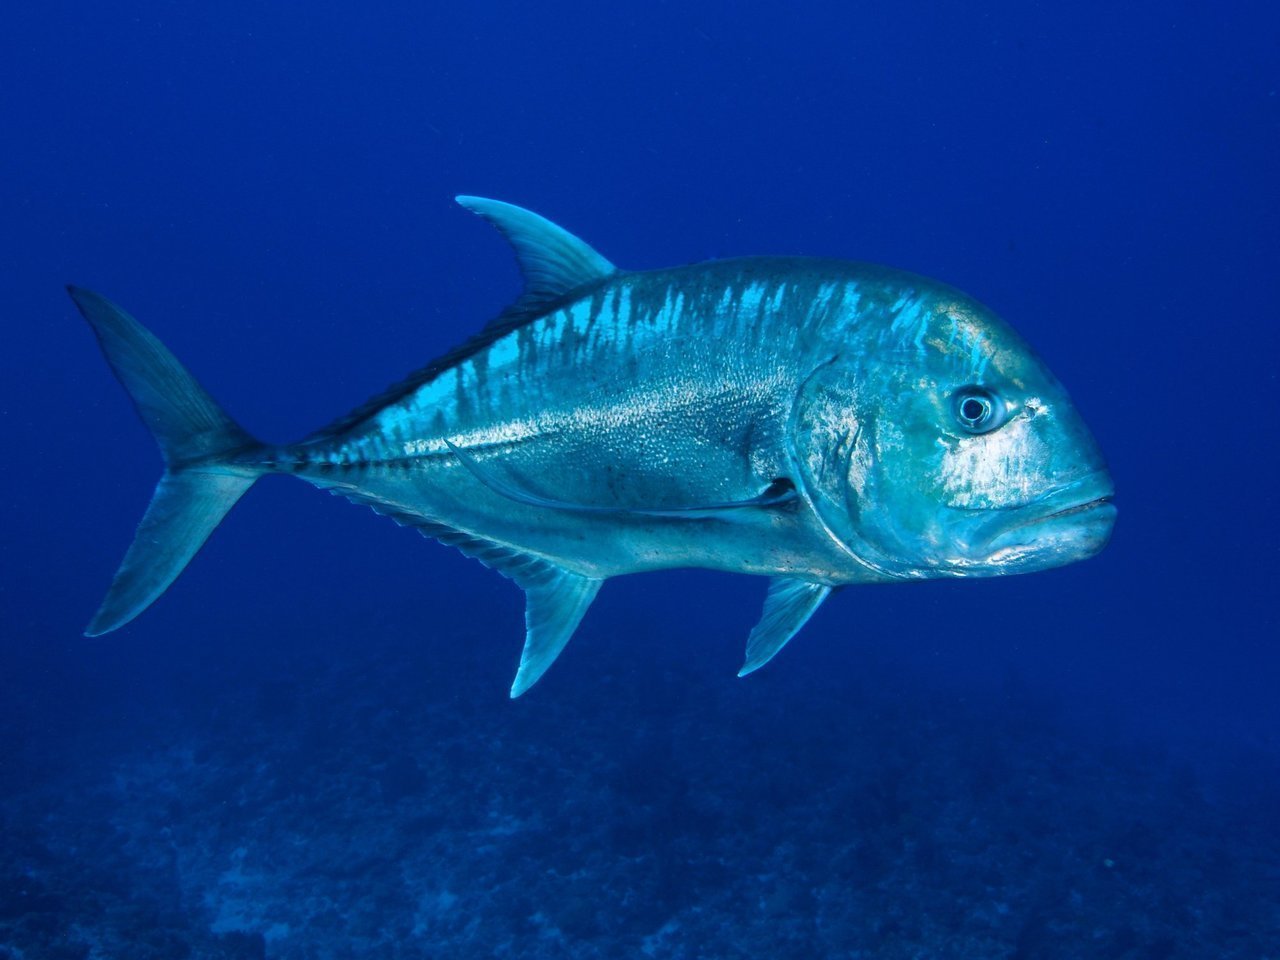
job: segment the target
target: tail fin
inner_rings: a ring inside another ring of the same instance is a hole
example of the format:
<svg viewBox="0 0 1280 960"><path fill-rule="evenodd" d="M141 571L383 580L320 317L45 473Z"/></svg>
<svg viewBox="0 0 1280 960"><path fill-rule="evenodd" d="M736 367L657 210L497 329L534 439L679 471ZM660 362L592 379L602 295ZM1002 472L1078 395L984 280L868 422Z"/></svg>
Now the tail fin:
<svg viewBox="0 0 1280 960"><path fill-rule="evenodd" d="M155 601L179 575L225 515L263 472L260 468L233 463L232 456L261 446L226 414L159 340L121 309L103 297L81 288L67 287L72 299L91 327L108 362L159 444L166 468L133 541L98 612L85 630L87 636L98 636L125 625Z"/></svg>

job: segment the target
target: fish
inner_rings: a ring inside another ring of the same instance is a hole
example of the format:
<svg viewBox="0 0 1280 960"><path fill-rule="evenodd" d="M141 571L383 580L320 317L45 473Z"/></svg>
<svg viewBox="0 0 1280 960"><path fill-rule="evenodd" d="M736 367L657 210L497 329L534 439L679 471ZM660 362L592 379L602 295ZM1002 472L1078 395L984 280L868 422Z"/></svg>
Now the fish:
<svg viewBox="0 0 1280 960"><path fill-rule="evenodd" d="M261 443L236 423L153 334L110 300L80 287L67 289L161 451L164 469L149 506L86 636L98 636L125 626L161 596L244 493L263 475L288 473L459 550L514 582L525 595L525 639L510 695L517 698L539 680L564 649L606 580L620 575L675 568L702 568L768 577L763 612L747 640L741 677L768 663L834 592L848 585L1029 573L1083 560L1104 549L1116 520L1113 483L1097 443L1060 382L1015 330L975 299L939 281L872 263L799 257L742 257L646 271L623 271L575 235L527 209L492 199L460 195L456 202L493 225L513 247L525 284L520 298L479 333L351 412L293 444Z"/></svg>

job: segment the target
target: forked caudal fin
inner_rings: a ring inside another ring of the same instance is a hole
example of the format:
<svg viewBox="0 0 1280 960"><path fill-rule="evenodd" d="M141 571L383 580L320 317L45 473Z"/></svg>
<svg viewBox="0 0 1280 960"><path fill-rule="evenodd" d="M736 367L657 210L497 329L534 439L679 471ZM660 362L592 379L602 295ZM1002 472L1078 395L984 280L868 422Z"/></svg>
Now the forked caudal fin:
<svg viewBox="0 0 1280 960"><path fill-rule="evenodd" d="M178 576L225 515L261 474L261 469L233 463L231 457L261 446L229 417L159 340L120 308L96 293L70 286L68 292L94 332L105 357L161 448L165 469L133 541L98 612L84 632L95 637L125 625L153 603Z"/></svg>

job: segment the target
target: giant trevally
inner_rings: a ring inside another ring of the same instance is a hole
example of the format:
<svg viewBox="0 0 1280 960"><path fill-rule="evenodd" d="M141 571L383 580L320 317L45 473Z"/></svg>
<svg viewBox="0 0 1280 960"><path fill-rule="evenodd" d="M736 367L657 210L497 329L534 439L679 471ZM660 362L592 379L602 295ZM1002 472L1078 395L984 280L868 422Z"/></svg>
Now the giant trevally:
<svg viewBox="0 0 1280 960"><path fill-rule="evenodd" d="M620 270L580 239L526 209L465 195L457 201L494 224L514 247L527 287L515 304L473 338L339 420L292 445L259 443L227 415L157 338L109 300L83 289L69 290L162 452L165 471L105 600L85 632L97 636L125 625L161 595L254 480L268 473L290 473L455 547L518 583L526 595L526 639L511 696L525 692L556 659L606 579L623 574L678 567L701 567L770 577L763 615L747 641L743 676L770 660L836 587L851 584L1024 573L1085 559L1103 548L1114 525L1113 485L1096 444L1059 382L1016 333L980 303L945 284L883 266L823 259L754 256L641 272Z"/></svg>

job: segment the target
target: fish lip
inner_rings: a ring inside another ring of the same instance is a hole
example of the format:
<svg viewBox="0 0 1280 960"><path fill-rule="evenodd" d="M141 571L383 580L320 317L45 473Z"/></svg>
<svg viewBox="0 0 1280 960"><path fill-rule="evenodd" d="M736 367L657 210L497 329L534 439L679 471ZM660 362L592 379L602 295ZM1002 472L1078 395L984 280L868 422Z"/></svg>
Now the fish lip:
<svg viewBox="0 0 1280 960"><path fill-rule="evenodd" d="M991 520L981 535L975 539L976 552L989 553L1002 546L1002 541L1036 527L1076 518L1072 525L1083 527L1104 521L1111 523L1117 511L1114 503L1115 489L1108 473L1103 470L1094 472L1058 488L1030 503L1013 509Z"/></svg>
<svg viewBox="0 0 1280 960"><path fill-rule="evenodd" d="M1017 529L1088 512L1104 506L1113 506L1114 493L1108 493L1086 500L1037 516L1031 516L1006 528L1004 532L1010 532Z"/></svg>

